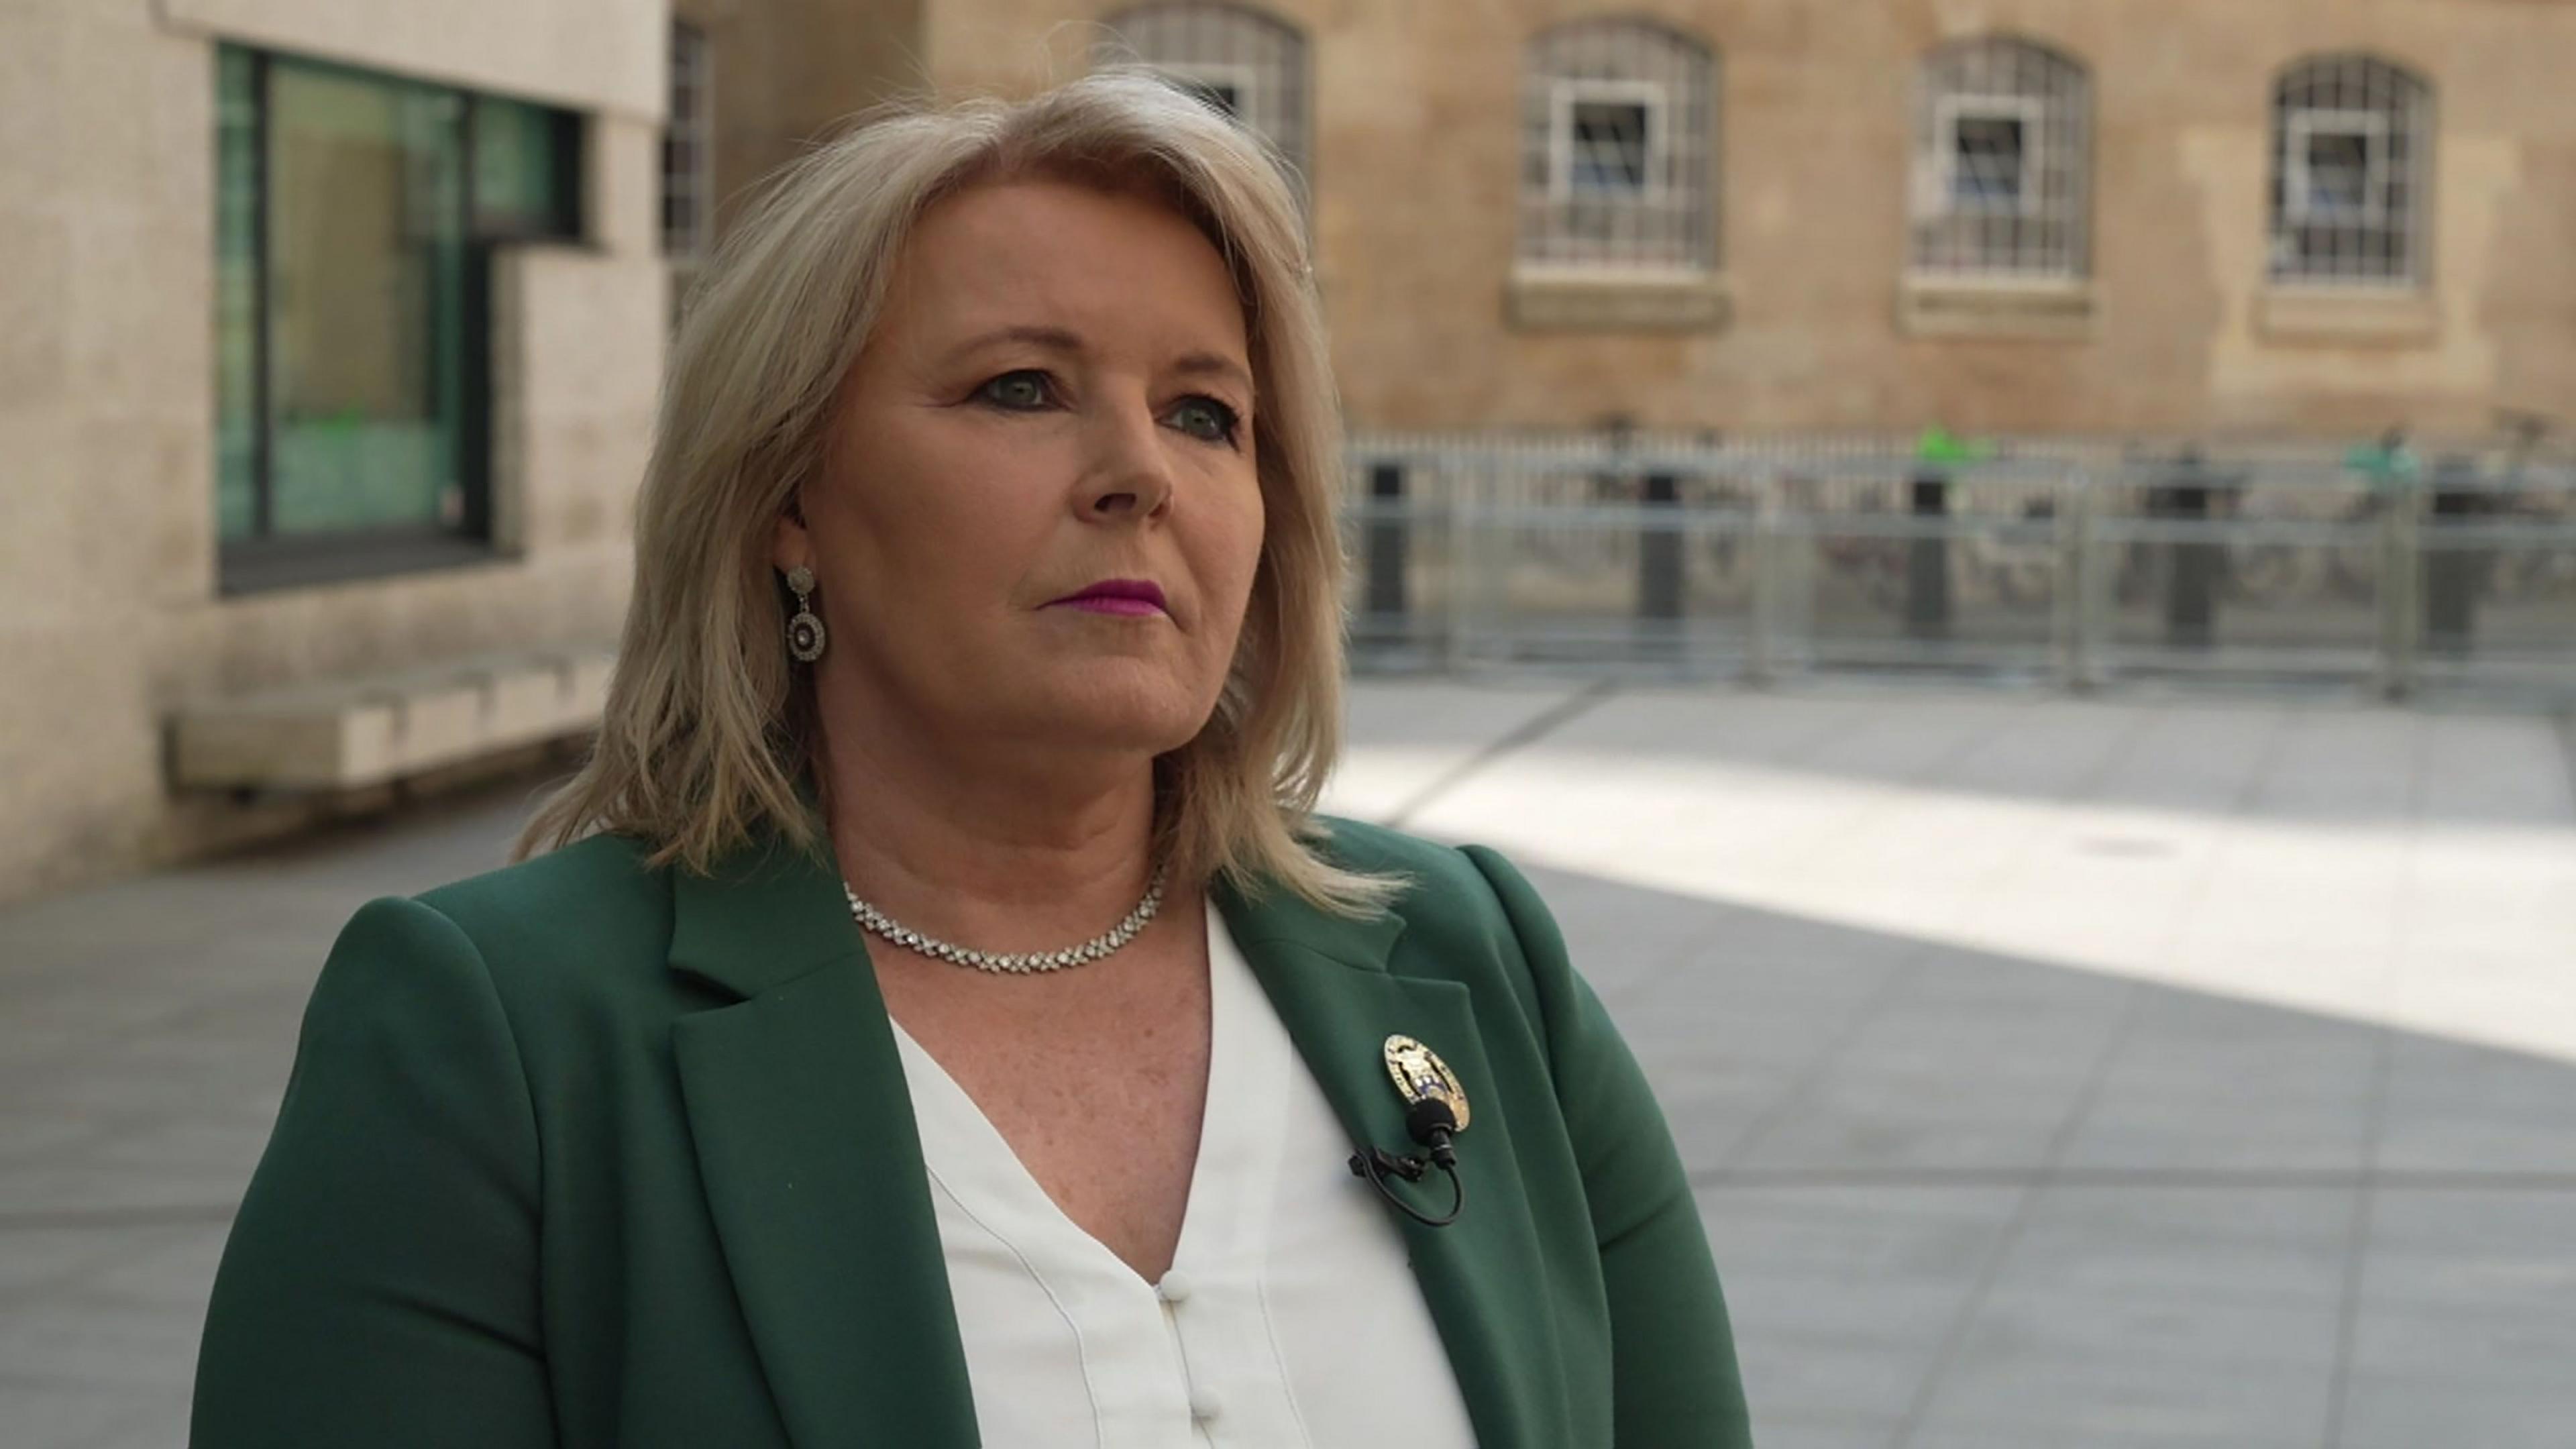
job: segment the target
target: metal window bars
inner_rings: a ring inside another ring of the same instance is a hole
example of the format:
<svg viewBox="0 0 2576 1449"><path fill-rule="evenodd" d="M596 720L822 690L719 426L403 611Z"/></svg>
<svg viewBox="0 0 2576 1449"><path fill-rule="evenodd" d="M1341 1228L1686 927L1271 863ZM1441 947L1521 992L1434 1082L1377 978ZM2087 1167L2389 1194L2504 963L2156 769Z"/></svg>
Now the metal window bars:
<svg viewBox="0 0 2576 1449"><path fill-rule="evenodd" d="M1568 81L1557 84L1553 100L1559 113L1552 118L1551 138L1559 153L1550 159L1551 199L1562 201L1578 195L1600 199L1643 198L1659 188L1662 151L1670 145L1670 125L1664 114L1668 100L1662 88L1651 83L1604 81Z"/></svg>
<svg viewBox="0 0 2576 1449"><path fill-rule="evenodd" d="M2432 112L2430 86L2403 68L2366 55L2340 54L2303 59L2282 73L2273 93L2269 271L2275 281L2340 286L2412 286L2423 280L2424 226L2429 184Z"/></svg>
<svg viewBox="0 0 2576 1449"><path fill-rule="evenodd" d="M1717 64L1710 50L1686 35L1640 19L1607 19L1573 22L1542 33L1529 43L1523 89L1523 164L1517 256L1522 264L1543 267L1659 271L1712 269L1718 262L1714 209Z"/></svg>
<svg viewBox="0 0 2576 1449"><path fill-rule="evenodd" d="M1105 33L1093 49L1094 64L1141 63L1238 120L1268 142L1288 172L1293 188L1304 196L1309 165L1307 57L1304 37L1289 25L1242 7L1219 3L1157 3L1120 10L1102 22Z"/></svg>
<svg viewBox="0 0 2576 1449"><path fill-rule="evenodd" d="M2078 279L2089 271L2091 90L2083 65L2037 42L2001 37L1981 37L1944 45L1925 58L1917 80L1908 264L1917 274L1998 276L2019 279Z"/></svg>
<svg viewBox="0 0 2576 1449"><path fill-rule="evenodd" d="M704 31L682 21L670 27L667 121L662 143L661 176L663 250L668 257L688 262L702 256L709 242L712 101L710 93L711 65Z"/></svg>

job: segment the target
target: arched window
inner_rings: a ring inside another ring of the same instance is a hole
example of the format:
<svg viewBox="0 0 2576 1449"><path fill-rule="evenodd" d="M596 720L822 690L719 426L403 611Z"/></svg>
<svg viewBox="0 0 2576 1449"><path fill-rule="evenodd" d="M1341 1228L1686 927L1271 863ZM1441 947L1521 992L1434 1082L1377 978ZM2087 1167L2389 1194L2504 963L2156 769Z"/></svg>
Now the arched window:
<svg viewBox="0 0 2576 1449"><path fill-rule="evenodd" d="M1095 63L1140 61L1265 137L1288 164L1301 191L1308 168L1308 105L1306 46L1302 35L1289 25L1249 9L1225 3L1183 2L1144 4L1114 13L1102 23L1108 33L1095 48Z"/></svg>
<svg viewBox="0 0 2576 1449"><path fill-rule="evenodd" d="M2421 281L2430 172L2431 95L2427 83L2405 69L2365 55L2333 55L2303 59L2283 72L2273 94L2270 217L2270 274L2276 280L2301 283L2404 286Z"/></svg>
<svg viewBox="0 0 2576 1449"><path fill-rule="evenodd" d="M1607 19L1574 22L1546 31L1529 43L1523 94L1524 149L1518 255L1523 264L1657 270L1713 270L1717 260L1714 190L1717 67L1710 50L1686 36L1646 20Z"/></svg>
<svg viewBox="0 0 2576 1449"><path fill-rule="evenodd" d="M1917 274L2077 279L2089 271L2090 91L2085 67L2048 47L2018 39L1983 37L1946 44L1924 58L1916 89L1909 264Z"/></svg>

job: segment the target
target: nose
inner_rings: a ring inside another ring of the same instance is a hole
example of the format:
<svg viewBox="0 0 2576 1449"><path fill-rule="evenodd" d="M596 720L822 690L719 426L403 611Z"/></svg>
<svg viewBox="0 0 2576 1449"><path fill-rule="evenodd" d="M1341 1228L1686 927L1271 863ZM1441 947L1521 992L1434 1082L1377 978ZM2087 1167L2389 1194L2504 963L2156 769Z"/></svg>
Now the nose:
<svg viewBox="0 0 2576 1449"><path fill-rule="evenodd" d="M1163 431L1141 404L1132 411L1122 407L1100 422L1096 430L1099 441L1075 499L1078 511L1089 522L1133 521L1161 516L1168 511L1175 487Z"/></svg>

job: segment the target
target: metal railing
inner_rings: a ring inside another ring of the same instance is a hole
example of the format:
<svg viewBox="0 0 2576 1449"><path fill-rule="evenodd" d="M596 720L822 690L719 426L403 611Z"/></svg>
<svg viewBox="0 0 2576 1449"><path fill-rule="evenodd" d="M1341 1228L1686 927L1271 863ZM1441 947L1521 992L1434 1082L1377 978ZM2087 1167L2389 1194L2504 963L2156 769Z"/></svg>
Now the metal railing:
<svg viewBox="0 0 2576 1449"><path fill-rule="evenodd" d="M1929 459L1909 444L1844 439L1751 443L1599 435L1551 438L1358 437L1350 445L1355 494L1345 512L1354 567L1353 656L1362 669L1462 671L1520 665L1763 680L1830 671L1960 672L2087 688L2146 678L2351 685L2394 697L2444 689L2576 701L2576 470L2517 452L2240 449L2221 457L2174 449L2058 442Z"/></svg>

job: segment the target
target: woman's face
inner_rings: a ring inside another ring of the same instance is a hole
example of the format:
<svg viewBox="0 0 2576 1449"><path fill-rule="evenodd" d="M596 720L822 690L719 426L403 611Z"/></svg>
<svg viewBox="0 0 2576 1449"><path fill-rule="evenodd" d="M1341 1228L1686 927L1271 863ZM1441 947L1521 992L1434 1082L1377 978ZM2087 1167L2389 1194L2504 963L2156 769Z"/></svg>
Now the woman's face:
<svg viewBox="0 0 2576 1449"><path fill-rule="evenodd" d="M938 741L1156 754L1186 744L1210 716L1233 655L1262 544L1264 515L1253 456L1254 398L1243 313L1225 262L1195 226L1154 202L1049 180L979 186L939 202L920 221L899 264L879 323L840 392L825 465L775 539L779 567L810 566L831 644L817 667L827 710L892 710Z"/></svg>

